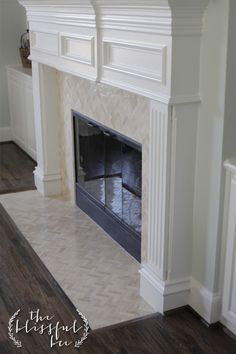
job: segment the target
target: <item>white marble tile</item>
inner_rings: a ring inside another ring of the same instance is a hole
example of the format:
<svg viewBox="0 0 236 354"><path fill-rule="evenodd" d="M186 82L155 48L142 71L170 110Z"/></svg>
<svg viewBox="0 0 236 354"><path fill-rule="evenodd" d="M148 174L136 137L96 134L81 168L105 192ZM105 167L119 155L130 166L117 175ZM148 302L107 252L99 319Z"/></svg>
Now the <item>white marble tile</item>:
<svg viewBox="0 0 236 354"><path fill-rule="evenodd" d="M16 223L31 245L77 308L81 310L88 318L92 328L102 327L128 320L154 312L139 295L139 271L140 264L125 251L85 214L78 208L65 200L44 198L36 191L25 192L5 195L0 195L0 201Z"/></svg>
<svg viewBox="0 0 236 354"><path fill-rule="evenodd" d="M74 194L74 183L75 179L74 174L73 133L72 116L72 110L83 114L108 127L129 137L142 144L142 243L142 257L144 261L146 256L147 232L148 234L147 225L149 166L148 164L150 103L150 100L142 96L119 89L108 85L100 84L64 73L58 71L58 77L60 92L60 118L61 164L63 187L63 194L69 200L73 200Z"/></svg>

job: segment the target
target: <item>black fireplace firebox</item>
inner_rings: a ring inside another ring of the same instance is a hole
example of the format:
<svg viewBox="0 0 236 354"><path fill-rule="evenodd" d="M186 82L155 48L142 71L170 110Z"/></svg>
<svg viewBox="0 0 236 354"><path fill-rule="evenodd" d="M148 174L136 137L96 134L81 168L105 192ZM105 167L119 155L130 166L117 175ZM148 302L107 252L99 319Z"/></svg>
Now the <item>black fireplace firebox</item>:
<svg viewBox="0 0 236 354"><path fill-rule="evenodd" d="M74 125L76 176L76 197L77 205L108 233L115 240L133 256L139 261L141 257L141 220L142 198L142 156L141 145L118 133L80 114L73 112Z"/></svg>

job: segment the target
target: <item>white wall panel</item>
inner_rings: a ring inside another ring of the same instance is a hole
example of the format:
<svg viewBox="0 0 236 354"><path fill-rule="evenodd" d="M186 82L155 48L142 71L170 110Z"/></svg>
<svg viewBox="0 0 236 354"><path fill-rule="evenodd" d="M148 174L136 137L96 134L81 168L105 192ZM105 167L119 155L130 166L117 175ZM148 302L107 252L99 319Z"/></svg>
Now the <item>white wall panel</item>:
<svg viewBox="0 0 236 354"><path fill-rule="evenodd" d="M65 58L66 59L73 60L92 66L94 66L95 62L95 51L94 44L95 44L93 36L87 36L67 34L60 34L60 56Z"/></svg>
<svg viewBox="0 0 236 354"><path fill-rule="evenodd" d="M36 50L48 53L54 55L58 55L58 36L56 33L52 33L31 31L31 51Z"/></svg>

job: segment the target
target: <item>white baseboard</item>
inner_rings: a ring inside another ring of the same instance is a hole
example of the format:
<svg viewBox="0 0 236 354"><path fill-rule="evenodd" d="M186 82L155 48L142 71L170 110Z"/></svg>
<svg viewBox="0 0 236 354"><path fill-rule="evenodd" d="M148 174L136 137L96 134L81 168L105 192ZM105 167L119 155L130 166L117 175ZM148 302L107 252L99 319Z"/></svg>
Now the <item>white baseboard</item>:
<svg viewBox="0 0 236 354"><path fill-rule="evenodd" d="M42 174L38 168L37 166L34 172L35 184L37 189L42 195L46 197L49 196L53 196L60 195L62 191L62 184L61 186L62 180L61 175L57 174L45 175Z"/></svg>
<svg viewBox="0 0 236 354"><path fill-rule="evenodd" d="M219 321L221 316L221 297L219 293L213 293L203 286L200 282L193 278L191 278L191 290L189 300L189 304L200 316L206 320L209 324L214 323Z"/></svg>
<svg viewBox="0 0 236 354"><path fill-rule="evenodd" d="M149 305L154 308L155 311L162 313L164 312L164 301L163 297L164 289L164 284L159 280L157 278L147 267L148 266L143 266L140 271L140 294Z"/></svg>
<svg viewBox="0 0 236 354"><path fill-rule="evenodd" d="M161 313L170 310L187 305L189 300L190 288L190 278L179 279L174 281L161 281L152 271L147 265L144 265L140 271L140 293L147 303L153 307L157 311Z"/></svg>
<svg viewBox="0 0 236 354"><path fill-rule="evenodd" d="M12 139L11 127L0 127L0 142L2 142L11 141Z"/></svg>
<svg viewBox="0 0 236 354"><path fill-rule="evenodd" d="M220 320L221 323L235 335L236 335L236 326L230 321L224 317L222 316Z"/></svg>
<svg viewBox="0 0 236 354"><path fill-rule="evenodd" d="M219 293L212 293L199 282L192 278L179 279L172 281L161 281L146 264L140 269L140 293L147 303L155 309L153 310L163 313L166 311L177 308L182 306L189 305L204 319L210 324L219 321L221 316L221 297Z"/></svg>

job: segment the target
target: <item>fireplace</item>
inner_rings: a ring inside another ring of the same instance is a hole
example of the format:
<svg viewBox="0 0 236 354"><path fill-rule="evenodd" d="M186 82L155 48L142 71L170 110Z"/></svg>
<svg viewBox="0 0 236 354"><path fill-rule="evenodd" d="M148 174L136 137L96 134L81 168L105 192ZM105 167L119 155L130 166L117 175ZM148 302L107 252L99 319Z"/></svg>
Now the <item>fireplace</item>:
<svg viewBox="0 0 236 354"><path fill-rule="evenodd" d="M205 301L192 287L192 261L194 214L194 198L197 125L201 100L200 79L200 60L204 15L209 0L148 0L144 2L140 0L43 0L18 0L26 7L30 30L37 151L37 167L35 171L35 181L38 191L46 197L61 194L73 202L83 203L88 213L94 205L93 213L100 221L112 215L112 221L123 227L132 237L125 237L126 244L135 238L136 245L142 243L140 278L140 294L158 311L162 312L194 302L198 299ZM99 122L89 121L96 132L93 140L105 139L96 152L102 152L102 162L98 160L102 173L96 176L108 180L114 178L119 186L124 187L142 201L142 237L138 225L129 225L128 220L110 208L106 190L109 184L101 181L100 191L103 195L100 200L85 188L85 183L94 182L93 173L83 156L77 140L77 168L74 172L73 125L72 110ZM141 153L140 148L123 137L128 136L142 144L142 196L134 186L133 181L119 170L109 171L109 157L107 145L114 133L117 138L116 144L120 143ZM140 245L135 256L140 260ZM73 193L76 179L77 196Z"/></svg>
<svg viewBox="0 0 236 354"><path fill-rule="evenodd" d="M95 221L114 239L133 256L140 262L141 257L141 215L142 209L141 205L142 195L142 156L141 145L125 136L98 123L80 114L74 112L73 116L74 130L75 153L76 201L77 205L91 217Z"/></svg>

